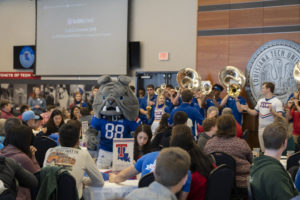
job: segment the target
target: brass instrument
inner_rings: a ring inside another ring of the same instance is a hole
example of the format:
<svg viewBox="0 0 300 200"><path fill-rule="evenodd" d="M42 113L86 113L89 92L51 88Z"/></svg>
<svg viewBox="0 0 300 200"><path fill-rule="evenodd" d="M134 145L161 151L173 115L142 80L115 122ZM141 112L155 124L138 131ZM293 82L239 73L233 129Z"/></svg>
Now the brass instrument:
<svg viewBox="0 0 300 200"><path fill-rule="evenodd" d="M147 104L146 108L147 114L146 114L148 121L151 117L151 110L152 108L150 104L150 100L149 91L147 94Z"/></svg>
<svg viewBox="0 0 300 200"><path fill-rule="evenodd" d="M155 94L158 95L162 94L166 89L166 84L164 83L162 83L160 87L155 90Z"/></svg>
<svg viewBox="0 0 300 200"><path fill-rule="evenodd" d="M208 80L206 81L202 81L201 84L201 92L203 95L207 95L211 93L212 89L212 85L210 81Z"/></svg>
<svg viewBox="0 0 300 200"><path fill-rule="evenodd" d="M202 94L207 95L211 92L212 88L211 82L209 81L202 81L201 77L194 69L188 68L184 68L178 71L180 72L177 73L177 77L176 79L178 84L180 88L184 89L185 88L190 89L201 90Z"/></svg>
<svg viewBox="0 0 300 200"><path fill-rule="evenodd" d="M246 80L246 79L243 73L237 68L233 66L227 66L219 72L219 82L224 85L227 89L227 94L232 97L235 98L239 96L243 87L245 86Z"/></svg>
<svg viewBox="0 0 300 200"><path fill-rule="evenodd" d="M179 86L179 87L183 89L183 88L192 89L199 87L201 82L201 78L195 70L190 68L184 68L178 71L177 75L176 79Z"/></svg>
<svg viewBox="0 0 300 200"><path fill-rule="evenodd" d="M300 60L295 66L293 72L293 76L297 83L300 84Z"/></svg>

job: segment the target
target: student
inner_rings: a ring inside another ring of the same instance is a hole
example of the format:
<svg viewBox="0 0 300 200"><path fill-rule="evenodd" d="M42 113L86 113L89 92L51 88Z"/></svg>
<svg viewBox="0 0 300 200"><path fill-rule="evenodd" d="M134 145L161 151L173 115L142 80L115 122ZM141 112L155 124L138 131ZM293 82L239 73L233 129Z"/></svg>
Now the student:
<svg viewBox="0 0 300 200"><path fill-rule="evenodd" d="M0 118L6 119L11 118L14 116L11 113L11 103L7 100L4 99L0 101L0 107L1 111L0 114Z"/></svg>
<svg viewBox="0 0 300 200"><path fill-rule="evenodd" d="M172 111L169 118L168 122L171 127L173 124L173 117L176 112L181 111L185 112L187 114L189 119L188 124L191 128L192 126L192 131L195 138L197 131L197 123L201 125L202 123L203 117L198 110L190 105L192 101L193 97L193 93L192 91L188 89L184 89L181 94L182 100L183 101L182 104Z"/></svg>
<svg viewBox="0 0 300 200"><path fill-rule="evenodd" d="M287 144L287 125L283 125L278 119L264 128L263 139L265 147L265 151L263 155L254 159L254 162L250 169L251 181L252 190L253 190L254 199L257 200L290 199L298 195L298 191L294 186L294 184L290 176L280 162L280 160L282 153L286 148Z"/></svg>
<svg viewBox="0 0 300 200"><path fill-rule="evenodd" d="M40 167L35 157L35 153L36 149L34 147L30 146L33 134L32 135L32 130L31 128L24 125L18 125L20 126L10 128L7 133L6 138L6 145L4 149L2 149L1 154L2 155L6 157L11 158L15 160L25 169L32 173L36 173L40 171ZM29 189L27 188L20 187L18 191L17 198L17 199L30 200L31 200L31 194Z"/></svg>
<svg viewBox="0 0 300 200"><path fill-rule="evenodd" d="M136 129L134 133L134 160L136 161L141 157L146 154L151 152L151 141L152 135L151 128L149 125L141 124Z"/></svg>
<svg viewBox="0 0 300 200"><path fill-rule="evenodd" d="M191 161L190 162L190 157L187 152L177 147L170 147L162 150L156 160L156 167L154 173L155 181L148 186L150 187L141 188L133 191L125 197L129 200L177 200L176 193L179 192L187 180L188 176L188 172Z"/></svg>
<svg viewBox="0 0 300 200"><path fill-rule="evenodd" d="M200 133L198 138L197 143L199 146L201 150L203 150L208 140L212 138L216 133L217 129L216 123L217 119L213 117L214 118L206 118L203 122L203 128L204 132Z"/></svg>
<svg viewBox="0 0 300 200"><path fill-rule="evenodd" d="M46 100L43 98L39 87L34 87L32 97L30 97L28 101L28 105L31 107L32 111L36 114L40 114L44 112L45 112L46 108Z"/></svg>
<svg viewBox="0 0 300 200"><path fill-rule="evenodd" d="M43 166L49 166L53 165L64 166L68 169L70 173L75 179L78 192L79 199L82 198L83 185L88 185L98 187L102 187L104 183L103 177L101 175L95 163L90 155L88 151L79 149L78 146L79 146L80 130L71 124L64 124L59 130L59 142L61 146L49 149L46 154ZM89 178L83 177L85 172Z"/></svg>
<svg viewBox="0 0 300 200"><path fill-rule="evenodd" d="M190 169L192 173L192 179L191 186L189 194L187 198L189 200L204 200L207 186L207 179L210 173L215 167L212 161L208 156L204 154L197 144L196 144L192 135L191 129L187 126L182 124L183 125L178 125L173 128L171 137L170 146L175 146L180 147L188 152L191 158L191 164Z"/></svg>
<svg viewBox="0 0 300 200"><path fill-rule="evenodd" d="M245 105L244 108L249 114L254 116L259 115L259 126L258 135L260 147L263 152L264 152L264 147L262 135L265 127L273 122L275 117L278 116L282 116L283 110L282 103L278 98L273 95L275 89L275 85L273 83L269 82L264 82L262 85L262 91L261 91L264 98L261 98L257 103L254 110L249 108L248 105Z"/></svg>
<svg viewBox="0 0 300 200"><path fill-rule="evenodd" d="M82 96L83 95L79 92L75 92L74 97L74 102L70 105L70 109L74 108L72 107L74 106L78 106L79 108L83 107L87 107L87 104L83 101Z"/></svg>

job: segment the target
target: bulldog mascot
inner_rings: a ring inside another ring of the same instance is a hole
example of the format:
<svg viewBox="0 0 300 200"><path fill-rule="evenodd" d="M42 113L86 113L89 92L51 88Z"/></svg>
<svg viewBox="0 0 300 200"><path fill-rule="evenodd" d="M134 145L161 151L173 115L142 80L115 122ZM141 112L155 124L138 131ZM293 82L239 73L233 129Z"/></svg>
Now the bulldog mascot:
<svg viewBox="0 0 300 200"><path fill-rule="evenodd" d="M98 145L99 150L97 162L97 166L100 168L110 168L112 164L112 154L113 138L132 138L132 134L138 125L136 121L139 111L139 106L137 98L129 88L130 78L125 76L119 76L117 81L113 81L110 76L106 75L98 78L99 89L93 104L94 115L91 122L91 130L88 131L88 141L87 146L89 150L96 150ZM100 143L97 138L97 134L100 134Z"/></svg>

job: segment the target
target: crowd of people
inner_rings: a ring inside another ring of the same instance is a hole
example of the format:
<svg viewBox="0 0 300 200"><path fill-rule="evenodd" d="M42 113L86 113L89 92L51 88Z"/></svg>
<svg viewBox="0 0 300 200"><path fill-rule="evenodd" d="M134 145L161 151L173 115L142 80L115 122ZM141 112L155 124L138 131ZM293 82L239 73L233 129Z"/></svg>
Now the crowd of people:
<svg viewBox="0 0 300 200"><path fill-rule="evenodd" d="M298 90L291 94L288 101L284 103L274 96L275 84L266 81L262 86L262 97L257 103L253 110L249 107L245 99L239 95L234 97L227 94L221 99L224 88L218 84L213 85L211 93L205 96L200 90L186 89L175 90L170 84L156 95L154 85L147 85L146 90L140 89L136 92L139 104L139 118L130 129L129 136L134 138L134 164L118 173L112 173L109 177L110 182L119 183L139 174L143 176L149 173L153 173L155 180L149 187L136 190L129 194L125 199L205 199L208 178L210 174L217 166L211 154L215 152L223 152L231 156L236 161L234 197L240 199L248 199L247 181L250 177L255 199L290 199L298 195L298 191L294 186L293 181L279 161L290 140L289 150L298 151L300 128L300 84L298 84ZM109 165L110 163L96 163L88 151L82 149L80 144L84 144L85 133L82 127L83 122L91 125L93 113L92 102L83 102L81 92L75 93L73 103L67 108L60 110L53 105L47 105L40 88L35 87L26 105L19 105L21 113L18 117L11 114L11 103L7 100L2 99L0 103L1 114L0 125L0 166L8 169L0 171L0 195L10 195L22 199L38 199L45 190L39 190L42 174L48 170L47 166L59 165L64 167L75 179L79 199L83 198L82 194L83 186L88 185L99 187L104 186L104 180L98 169L101 164ZM243 136L243 112L254 116L258 115L259 122L258 135L261 155L253 160L252 150ZM49 147L37 145L42 139L48 140ZM18 180L20 187L15 187L12 177ZM95 87L95 96L99 87Z"/></svg>

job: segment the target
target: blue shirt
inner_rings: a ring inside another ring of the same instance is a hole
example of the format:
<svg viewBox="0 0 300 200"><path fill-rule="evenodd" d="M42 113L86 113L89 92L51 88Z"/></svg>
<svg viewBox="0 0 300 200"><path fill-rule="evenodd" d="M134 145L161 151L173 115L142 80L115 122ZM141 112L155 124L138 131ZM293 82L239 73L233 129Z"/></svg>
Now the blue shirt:
<svg viewBox="0 0 300 200"><path fill-rule="evenodd" d="M186 103L182 103L182 104L172 111L168 120L168 122L171 126L173 123L173 117L174 115L177 111L181 111L185 112L188 116L188 118L192 120L193 125L192 126L192 131L194 136L196 136L197 130L196 132L197 127L196 123L200 123L198 124L202 125L203 117L198 110L190 105L191 104Z"/></svg>
<svg viewBox="0 0 300 200"><path fill-rule="evenodd" d="M113 140L115 138L132 138L131 132L134 132L138 125L138 123L134 121L130 121L126 119L119 120L115 121L109 121L105 119L100 119L93 116L92 120L91 121L91 126L97 130L99 131L100 130L101 132L99 148L104 150L107 151L112 152Z"/></svg>
<svg viewBox="0 0 300 200"><path fill-rule="evenodd" d="M137 161L135 165L135 169L141 173L141 176L145 176L144 175L153 171L154 171L156 164L156 159L160 152L158 151L150 153L149 153L143 156ZM191 178L191 173L192 172L188 171L188 178L185 184L182 189L182 191L187 192L191 191L190 190L191 181L192 177Z"/></svg>
<svg viewBox="0 0 300 200"><path fill-rule="evenodd" d="M225 105L225 107L231 108L232 109L232 113L235 118L235 119L241 126L242 122L242 112L239 112L236 105L235 99L233 97L229 96L227 101ZM246 101L243 97L239 96L238 97L238 101L239 101L241 105L246 105Z"/></svg>
<svg viewBox="0 0 300 200"><path fill-rule="evenodd" d="M140 100L140 108L146 110L147 104L147 100L148 96L146 94L144 98ZM147 117L147 116L140 113L139 116L140 120L145 124L147 124L152 125L150 124L149 123ZM157 96L155 93L154 96L151 98L149 100L155 103L156 103L156 100ZM151 109L154 109L155 108L155 104L151 106Z"/></svg>

